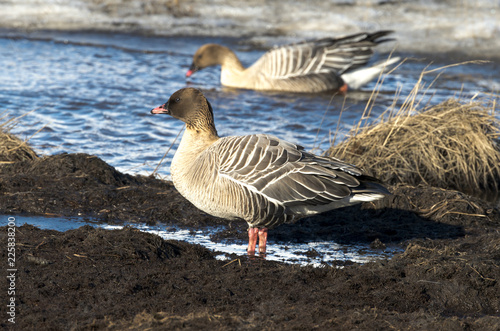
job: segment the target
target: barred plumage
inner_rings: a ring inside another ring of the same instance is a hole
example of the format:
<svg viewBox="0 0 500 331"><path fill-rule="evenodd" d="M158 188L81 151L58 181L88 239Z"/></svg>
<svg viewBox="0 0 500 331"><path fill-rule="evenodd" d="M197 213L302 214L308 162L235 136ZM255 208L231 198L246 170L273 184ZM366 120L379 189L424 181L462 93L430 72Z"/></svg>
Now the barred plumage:
<svg viewBox="0 0 500 331"><path fill-rule="evenodd" d="M383 39L393 31L381 31L373 33L359 33L340 38L327 38L277 47L267 52L249 68L244 68L238 58L229 48L215 44L207 44L200 47L193 57L193 62L186 76L190 76L195 72L208 66L221 65L221 82L224 86L260 90L271 90L297 92L317 92L344 89L346 84L351 88L358 88L375 78L388 66L398 61L400 58L392 58L368 68L363 68L368 62L373 54L373 48L379 44L393 39Z"/></svg>
<svg viewBox="0 0 500 331"><path fill-rule="evenodd" d="M335 158L323 157L307 152L300 146L266 134L225 137L219 138L214 125L211 105L199 90L191 88L184 88L174 93L166 104L152 110L153 113L166 113L187 123L187 127L171 165L171 173L174 184L180 193L200 209L212 215L228 219L243 219L248 223L250 228L269 228L307 216L366 201L377 200L390 193L373 178L364 175L361 169Z"/></svg>

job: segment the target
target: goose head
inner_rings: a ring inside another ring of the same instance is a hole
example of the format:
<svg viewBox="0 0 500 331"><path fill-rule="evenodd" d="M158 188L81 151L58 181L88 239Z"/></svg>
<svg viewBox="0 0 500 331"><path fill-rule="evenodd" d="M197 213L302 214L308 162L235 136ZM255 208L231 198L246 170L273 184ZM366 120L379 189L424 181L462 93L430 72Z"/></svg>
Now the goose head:
<svg viewBox="0 0 500 331"><path fill-rule="evenodd" d="M220 45L214 44L205 44L198 49L194 55L192 63L189 70L186 73L186 77L190 77L193 73L209 66L213 66L223 64L225 57L229 54L235 54L228 48Z"/></svg>
<svg viewBox="0 0 500 331"><path fill-rule="evenodd" d="M186 123L187 129L206 130L215 130L212 107L201 91L194 88L183 88L172 94L167 102L162 105L151 110L151 114L167 114Z"/></svg>

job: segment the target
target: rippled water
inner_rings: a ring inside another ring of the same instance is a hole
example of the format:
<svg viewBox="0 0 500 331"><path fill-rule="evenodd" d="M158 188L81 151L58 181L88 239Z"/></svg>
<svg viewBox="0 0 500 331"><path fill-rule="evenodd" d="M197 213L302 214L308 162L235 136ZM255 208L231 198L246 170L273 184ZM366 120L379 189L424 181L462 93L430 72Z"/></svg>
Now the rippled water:
<svg viewBox="0 0 500 331"><path fill-rule="evenodd" d="M359 91L351 91L346 98L341 96L268 93L224 88L219 85L220 69L214 67L205 69L186 81L185 75L193 53L202 43L213 42L222 43L235 50L245 65L250 64L265 52L233 38L149 37L127 34L36 32L24 34L17 32L5 32L0 37L0 107L13 117L27 114L12 131L23 138L32 137L29 142L42 154L53 154L63 152L83 152L96 155L122 171L130 173L151 173L182 127L182 123L167 116L149 114L150 109L165 102L173 92L188 85L202 88L214 108L216 124L220 135L235 135L264 132L298 143L309 149L326 150L339 122L340 138L360 119L376 81ZM487 97L500 89L500 66L496 63L462 65L426 75L423 80L427 87L432 83L421 103L435 104L455 95L467 100L474 96ZM396 94L401 95L395 104L400 104L413 88L423 70L442 67L451 63L441 60L411 59L409 54L397 55L410 58L395 71L386 76L372 113L375 117L393 104ZM168 176L172 150L158 173Z"/></svg>

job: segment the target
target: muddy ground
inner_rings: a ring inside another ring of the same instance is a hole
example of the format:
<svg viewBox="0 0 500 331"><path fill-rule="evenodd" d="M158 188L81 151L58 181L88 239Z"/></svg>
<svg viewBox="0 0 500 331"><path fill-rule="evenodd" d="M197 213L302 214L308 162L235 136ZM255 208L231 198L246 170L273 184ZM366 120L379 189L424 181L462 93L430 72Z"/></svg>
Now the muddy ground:
<svg viewBox="0 0 500 331"><path fill-rule="evenodd" d="M231 330L235 329L340 330L500 330L500 211L494 204L458 192L422 186L414 187L402 185L390 188L394 195L382 201L346 208L277 228L269 233L277 241L331 240L341 243L372 243L374 247L397 243L406 249L392 259L363 264L347 264L343 266L303 267L234 255L231 263L215 259L214 254L203 247L169 240L128 228L110 231L86 226L63 233L25 225L16 229L16 329L152 329ZM227 229L218 235L220 240L245 240L247 226L240 222L228 222L203 214L178 194L171 184L154 178L121 174L97 157L84 154L64 154L0 165L0 213L12 215L50 215L81 216L113 223L124 221L182 225L196 229L209 225L225 225ZM2 262L7 260L7 226L0 228ZM3 312L0 324L4 329L13 327ZM1 290L0 299L3 308L9 299L8 291Z"/></svg>

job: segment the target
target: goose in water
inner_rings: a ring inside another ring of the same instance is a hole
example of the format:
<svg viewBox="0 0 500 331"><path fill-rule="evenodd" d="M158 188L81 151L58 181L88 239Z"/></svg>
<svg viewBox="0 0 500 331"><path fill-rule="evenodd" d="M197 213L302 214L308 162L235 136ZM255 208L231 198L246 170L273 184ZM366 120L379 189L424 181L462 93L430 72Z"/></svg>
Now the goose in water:
<svg viewBox="0 0 500 331"><path fill-rule="evenodd" d="M312 93L326 91L340 91L345 93L348 88L357 89L378 77L385 68L397 62L400 58L392 58L381 62L369 67L364 67L372 56L374 47L379 44L393 39L383 38L393 31L381 31L373 33L359 33L340 38L328 38L288 45L275 48L267 52L249 68L244 68L235 53L228 48L217 44L206 44L200 47L194 55L192 65L185 75L189 77L197 71L209 66L221 65L221 84L229 87L258 90L298 92Z"/></svg>
<svg viewBox="0 0 500 331"><path fill-rule="evenodd" d="M380 199L389 194L388 190L373 178L364 175L360 169L335 158L317 156L305 151L302 147L267 134L258 134L239 136L219 137L215 127L212 107L199 89L185 88L174 93L165 104L151 110L151 114L167 114L186 123L186 129L171 164L171 174L174 185L181 194L198 208L211 215L231 220L238 219L245 220L249 226L249 238L248 253L253 255L258 241L259 253L266 253L267 229L281 224L295 221L303 217L362 202Z"/></svg>

